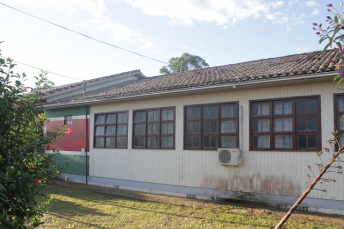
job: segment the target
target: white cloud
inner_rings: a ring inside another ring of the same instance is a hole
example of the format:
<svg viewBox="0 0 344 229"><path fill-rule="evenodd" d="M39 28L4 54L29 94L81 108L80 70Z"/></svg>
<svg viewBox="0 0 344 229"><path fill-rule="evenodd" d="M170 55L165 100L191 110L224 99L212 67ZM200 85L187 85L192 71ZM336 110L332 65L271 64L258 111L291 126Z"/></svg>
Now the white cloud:
<svg viewBox="0 0 344 229"><path fill-rule="evenodd" d="M89 24L87 23L78 23L80 24L75 24L78 26L85 29L88 28L89 28Z"/></svg>
<svg viewBox="0 0 344 229"><path fill-rule="evenodd" d="M308 1L304 4L309 7L314 7L319 5L316 1L312 0L310 1Z"/></svg>
<svg viewBox="0 0 344 229"><path fill-rule="evenodd" d="M312 15L318 15L320 13L318 9L314 9L312 13Z"/></svg>
<svg viewBox="0 0 344 229"><path fill-rule="evenodd" d="M114 23L107 17L105 15L106 8L104 0L61 0L57 1L51 0L32 0L28 1L24 0L11 0L11 5L20 4L28 6L34 8L54 8L64 12L70 17L77 13L81 11L89 14L93 19L77 24L76 25L82 28L91 28L101 32L109 34L115 41L119 41L128 40L134 43L137 43L141 49L148 49L154 47L153 43L143 39L142 35L138 32L126 27L126 26Z"/></svg>
<svg viewBox="0 0 344 229"><path fill-rule="evenodd" d="M158 16L165 16L169 18L171 25L180 24L187 26L192 26L195 21L214 22L218 25L224 26L229 24L233 24L238 21L250 18L256 19L264 16L269 13L271 9L279 8L285 4L281 1L271 3L265 2L262 0L225 0L227 1L219 0L176 0L172 1L168 0L123 0L130 4L132 7L140 9L144 14Z"/></svg>

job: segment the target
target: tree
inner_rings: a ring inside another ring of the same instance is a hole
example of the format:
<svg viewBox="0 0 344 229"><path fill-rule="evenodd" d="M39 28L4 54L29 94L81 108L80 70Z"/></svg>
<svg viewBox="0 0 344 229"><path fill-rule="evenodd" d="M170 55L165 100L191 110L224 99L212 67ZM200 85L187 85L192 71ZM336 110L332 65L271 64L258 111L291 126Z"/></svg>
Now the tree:
<svg viewBox="0 0 344 229"><path fill-rule="evenodd" d="M280 221L275 228L277 229L282 227L287 221L293 213L306 197L314 188L318 183L329 182L337 182L333 179L323 178L324 175L329 172L333 172L343 174L342 166L338 165L333 165L334 162L339 162L340 158L340 155L344 153L344 145L340 145L338 134L337 132L333 132L331 137L328 142L330 144L332 151L328 148L324 147L324 152L328 156L328 161L327 163L322 160L321 156L323 153L322 151L316 153L320 160L316 165L319 171L317 175L313 172L312 167L308 165L309 170L311 171L312 175L308 174L309 182L309 186L284 217ZM325 51L335 45L338 47L338 55L335 60L330 61L335 66L338 73L335 77L333 81L338 81L337 85L343 82L344 78L344 67L338 62L342 59L344 59L344 50L342 45L344 40L344 35L341 30L344 30L344 18L343 16L344 12L342 12L343 3L341 3L339 11L331 4L327 5L328 9L326 10L334 15L332 17L328 15L326 20L329 24L328 28L323 28L322 24L313 23L313 29L317 31L316 33L320 38L319 43L326 41L328 42L322 51ZM328 171L329 168L336 169L332 171ZM341 120L344 121L344 115ZM322 191L327 192L324 188ZM313 181L311 178L313 174Z"/></svg>
<svg viewBox="0 0 344 229"><path fill-rule="evenodd" d="M38 89L45 89L54 87L55 85L53 81L49 80L47 76L44 75L47 73L43 72L43 77L38 80L40 81L39 84Z"/></svg>
<svg viewBox="0 0 344 229"><path fill-rule="evenodd" d="M187 70L201 69L205 67L209 67L208 63L205 60L198 56L189 54L188 53L184 53L179 57L172 57L169 61L167 66L163 66L160 70L161 75L162 74L171 74L180 72L189 71Z"/></svg>
<svg viewBox="0 0 344 229"><path fill-rule="evenodd" d="M25 74L20 75L13 72L14 65L11 59L6 60L2 58L0 52L0 228L33 228L40 224L40 218L43 214L42 207L46 202L47 199L41 194L41 190L59 171L61 165L52 166L53 160L53 155L44 153L45 146L55 141L63 132L65 128L61 128L58 132L47 133L43 136L43 124L48 121L45 117L45 115L40 113L41 109L37 104L38 100L38 90L34 90L30 93L26 93L28 88L24 87L23 82L26 78ZM39 78L45 77L41 74Z"/></svg>

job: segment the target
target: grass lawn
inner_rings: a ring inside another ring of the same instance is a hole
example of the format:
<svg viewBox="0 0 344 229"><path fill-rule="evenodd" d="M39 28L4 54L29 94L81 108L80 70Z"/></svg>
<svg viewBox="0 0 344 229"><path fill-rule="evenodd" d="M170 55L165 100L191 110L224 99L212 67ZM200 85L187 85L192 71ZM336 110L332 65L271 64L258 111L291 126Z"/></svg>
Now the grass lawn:
<svg viewBox="0 0 344 229"><path fill-rule="evenodd" d="M191 200L181 198L161 196L95 186L62 182L59 182L55 185L50 185L43 191L52 199L43 218L44 224L39 228L273 228L277 223L284 213L271 209L255 207L243 204L220 204L211 202ZM332 217L324 215L304 214L297 214L293 215L292 219L286 224L286 228L343 228L344 224L344 217Z"/></svg>

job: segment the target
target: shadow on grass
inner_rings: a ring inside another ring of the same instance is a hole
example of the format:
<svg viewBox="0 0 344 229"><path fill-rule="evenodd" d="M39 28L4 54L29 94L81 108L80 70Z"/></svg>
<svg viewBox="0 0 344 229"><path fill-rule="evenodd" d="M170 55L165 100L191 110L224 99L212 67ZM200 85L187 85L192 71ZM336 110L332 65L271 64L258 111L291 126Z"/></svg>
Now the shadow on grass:
<svg viewBox="0 0 344 229"><path fill-rule="evenodd" d="M59 215L60 214L53 213L49 212L51 213L46 213L49 214L58 218L59 218L71 221L72 222L78 223L84 225L86 227L92 227L104 229L107 229L107 227L101 227L97 225L93 224L87 223L73 219L72 218Z"/></svg>
<svg viewBox="0 0 344 229"><path fill-rule="evenodd" d="M186 212L185 215L181 214L176 211L176 213L170 213L163 210L155 209L155 210L144 208L128 206L124 206L119 203L119 201L127 200L133 202L133 206L137 203L153 202L155 201L144 200L144 195L140 195L140 193L135 193L137 198L118 196L114 193L105 193L97 188L92 188L92 187L79 184L75 186L54 185L46 194L54 194L71 198L73 198L96 205L110 205L118 208L136 211L146 212L174 217L201 220L205 220L209 222L216 222L228 225L233 225L252 226L252 223L247 223L242 221L249 221L255 217L250 215L240 214L232 220L231 219L225 220L221 219L217 219L217 214L210 212L211 216L204 216L206 217L192 215L194 214L198 214L197 211L201 211L203 209L198 209L192 212ZM76 222L86 224L82 222L76 221L69 217L86 215L112 216L109 214L103 214L94 209L91 209L72 202L59 200L53 200L52 205L54 201L57 208L49 208L51 213L49 214ZM271 228L272 219L265 223L260 222L254 223L254 227L266 227ZM154 202L162 205L164 204L173 206L173 204ZM220 213L223 214L227 214L232 216L237 214L229 213ZM67 209L61 213L59 209ZM179 206L186 209L191 207ZM243 219L246 217L250 219Z"/></svg>

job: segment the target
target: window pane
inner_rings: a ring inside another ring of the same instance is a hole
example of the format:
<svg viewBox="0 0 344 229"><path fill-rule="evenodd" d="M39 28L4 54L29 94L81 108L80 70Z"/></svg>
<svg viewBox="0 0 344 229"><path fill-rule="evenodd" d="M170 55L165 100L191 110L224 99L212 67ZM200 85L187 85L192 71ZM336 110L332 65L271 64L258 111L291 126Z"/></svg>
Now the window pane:
<svg viewBox="0 0 344 229"><path fill-rule="evenodd" d="M290 101L286 101L288 102L284 102L284 114L292 114L292 102Z"/></svg>
<svg viewBox="0 0 344 229"><path fill-rule="evenodd" d="M308 148L317 148L317 136L315 135L308 135Z"/></svg>
<svg viewBox="0 0 344 229"><path fill-rule="evenodd" d="M187 122L187 133L200 133L200 122Z"/></svg>
<svg viewBox="0 0 344 229"><path fill-rule="evenodd" d="M308 118L307 119L308 124L307 126L307 130L316 130L317 128L317 118L315 117L310 117Z"/></svg>
<svg viewBox="0 0 344 229"><path fill-rule="evenodd" d="M187 136L187 147L195 148L199 148L200 147L200 143L199 138L198 136Z"/></svg>
<svg viewBox="0 0 344 229"><path fill-rule="evenodd" d="M209 133L210 131L210 122L206 121L208 122L204 122L203 128L203 132L205 133Z"/></svg>
<svg viewBox="0 0 344 229"><path fill-rule="evenodd" d="M229 107L229 111L228 114L229 112L229 117L236 117L237 112L236 107L236 105L230 105Z"/></svg>
<svg viewBox="0 0 344 229"><path fill-rule="evenodd" d="M229 106L221 106L221 118L225 118L229 117L229 112L228 114L229 110Z"/></svg>
<svg viewBox="0 0 344 229"><path fill-rule="evenodd" d="M193 123L191 122L187 122L186 125L186 133L191 134L189 133L193 133ZM166 133L166 130L163 129L167 126L162 125L163 134L164 133Z"/></svg>
<svg viewBox="0 0 344 229"><path fill-rule="evenodd" d="M187 108L186 111L186 119L189 120L194 119L193 112L193 108Z"/></svg>
<svg viewBox="0 0 344 229"><path fill-rule="evenodd" d="M210 139L210 147L216 148L217 146L217 136L211 136Z"/></svg>
<svg viewBox="0 0 344 229"><path fill-rule="evenodd" d="M308 113L316 113L317 111L317 100L308 100Z"/></svg>
<svg viewBox="0 0 344 229"><path fill-rule="evenodd" d="M97 115L96 122L95 124L104 124L105 120L105 115Z"/></svg>
<svg viewBox="0 0 344 229"><path fill-rule="evenodd" d="M278 119L275 119L275 131L277 132L288 131L292 131L293 129L293 118L282 118Z"/></svg>
<svg viewBox="0 0 344 229"><path fill-rule="evenodd" d="M293 131L293 118L284 118L284 129L282 130L287 131Z"/></svg>
<svg viewBox="0 0 344 229"><path fill-rule="evenodd" d="M236 136L221 136L221 147L224 148L237 148L236 145Z"/></svg>
<svg viewBox="0 0 344 229"><path fill-rule="evenodd" d="M141 136L139 137L135 137L134 140L134 146L137 147L144 147L145 145L145 137L141 137Z"/></svg>
<svg viewBox="0 0 344 229"><path fill-rule="evenodd" d="M216 107L210 107L210 118L215 119L213 118L217 118L218 114L217 116L218 108Z"/></svg>
<svg viewBox="0 0 344 229"><path fill-rule="evenodd" d="M278 132L283 131L283 119L275 119L275 131Z"/></svg>
<svg viewBox="0 0 344 229"><path fill-rule="evenodd" d="M150 122L155 121L159 121L159 112L158 110L154 110L152 111L148 111L148 121Z"/></svg>
<svg viewBox="0 0 344 229"><path fill-rule="evenodd" d="M127 123L127 119L128 117L127 113L119 113L118 116L118 123Z"/></svg>
<svg viewBox="0 0 344 229"><path fill-rule="evenodd" d="M164 134L173 134L174 132L174 127L173 123L162 123L161 128L161 133ZM187 133L191 133L193 132L188 132L189 131L190 131L189 123L187 123L187 128ZM192 129L192 122L191 124L191 131Z"/></svg>
<svg viewBox="0 0 344 229"><path fill-rule="evenodd" d="M141 134L145 134L145 124L135 124L135 133L136 135Z"/></svg>
<svg viewBox="0 0 344 229"><path fill-rule="evenodd" d="M145 111L141 111L139 112L135 112L134 119L134 121L135 123L140 122L145 122L146 118L145 117L145 113L146 115Z"/></svg>
<svg viewBox="0 0 344 229"><path fill-rule="evenodd" d="M200 119L200 108L198 107L196 108L187 108L187 119Z"/></svg>
<svg viewBox="0 0 344 229"><path fill-rule="evenodd" d="M342 120L342 115L338 115L340 116L337 116L337 126L338 130L344 130L344 122Z"/></svg>
<svg viewBox="0 0 344 229"><path fill-rule="evenodd" d="M174 110L170 109L172 110L168 110L168 115L167 120L171 121L174 120Z"/></svg>
<svg viewBox="0 0 344 229"><path fill-rule="evenodd" d="M116 123L116 114L108 114L107 117L106 123L111 123L112 124Z"/></svg>
<svg viewBox="0 0 344 229"><path fill-rule="evenodd" d="M96 140L95 145L95 147L104 147L104 138L103 137L99 137L94 140Z"/></svg>
<svg viewBox="0 0 344 229"><path fill-rule="evenodd" d="M235 121L222 121L221 124L221 133L235 133L236 131L237 126L237 122Z"/></svg>
<svg viewBox="0 0 344 229"><path fill-rule="evenodd" d="M275 148L283 148L283 135L276 135L275 138Z"/></svg>
<svg viewBox="0 0 344 229"><path fill-rule="evenodd" d="M106 147L115 147L115 137L107 137L106 140Z"/></svg>
<svg viewBox="0 0 344 229"><path fill-rule="evenodd" d="M203 147L205 148L209 148L210 146L210 136L204 136L203 141Z"/></svg>
<svg viewBox="0 0 344 229"><path fill-rule="evenodd" d="M344 112L344 98L338 98L338 108L339 112Z"/></svg>
<svg viewBox="0 0 344 229"><path fill-rule="evenodd" d="M106 127L106 135L115 135L115 131L116 127L115 125L110 125Z"/></svg>
<svg viewBox="0 0 344 229"><path fill-rule="evenodd" d="M260 132L261 128L261 120L257 120L257 119L253 121L253 131L258 132Z"/></svg>
<svg viewBox="0 0 344 229"><path fill-rule="evenodd" d="M298 148L307 148L307 136L305 135L299 135L298 138Z"/></svg>
<svg viewBox="0 0 344 229"><path fill-rule="evenodd" d="M268 135L264 135L266 136L254 136L253 142L254 146L254 148L270 148L270 136Z"/></svg>
<svg viewBox="0 0 344 229"><path fill-rule="evenodd" d="M252 105L252 114L255 115L260 115L260 104L259 103L255 103L253 104Z"/></svg>
<svg viewBox="0 0 344 229"><path fill-rule="evenodd" d="M215 136L204 136L203 141L203 147L206 148L216 148L217 146L217 137Z"/></svg>
<svg viewBox="0 0 344 229"><path fill-rule="evenodd" d="M117 137L117 147L127 147L127 138L125 137Z"/></svg>
<svg viewBox="0 0 344 229"><path fill-rule="evenodd" d="M217 129L217 123L219 122L215 121L212 121L211 124L211 133L217 133L218 132Z"/></svg>
<svg viewBox="0 0 344 229"><path fill-rule="evenodd" d="M147 146L150 147L158 147L158 137L148 137L147 141L148 139Z"/></svg>
<svg viewBox="0 0 344 229"><path fill-rule="evenodd" d="M200 133L200 122L194 122L193 125L193 133Z"/></svg>
<svg viewBox="0 0 344 229"><path fill-rule="evenodd" d="M126 135L127 133L127 125L118 125L117 128L117 135Z"/></svg>
<svg viewBox="0 0 344 229"><path fill-rule="evenodd" d="M172 148L173 146L173 137L162 137L161 140L162 141L161 144L162 148Z"/></svg>
<svg viewBox="0 0 344 229"><path fill-rule="evenodd" d="M96 129L96 135L104 135L104 130L105 130L104 126L97 126Z"/></svg>
<svg viewBox="0 0 344 229"><path fill-rule="evenodd" d="M284 148L291 149L293 148L293 136L289 135L285 135L284 138Z"/></svg>
<svg viewBox="0 0 344 229"><path fill-rule="evenodd" d="M275 148L279 148L290 149L293 147L292 136L293 135L275 135Z"/></svg>
<svg viewBox="0 0 344 229"><path fill-rule="evenodd" d="M262 119L261 122L261 131L264 132L270 131L270 120L268 119Z"/></svg>
<svg viewBox="0 0 344 229"><path fill-rule="evenodd" d="M269 104L267 103L262 103L261 106L262 104L261 109L261 114L264 115L269 115L270 114L269 109Z"/></svg>
<svg viewBox="0 0 344 229"><path fill-rule="evenodd" d="M276 102L274 105L274 113L277 114L283 114L283 102Z"/></svg>
<svg viewBox="0 0 344 229"><path fill-rule="evenodd" d="M204 107L203 110L203 119L210 119L210 107Z"/></svg>
<svg viewBox="0 0 344 229"><path fill-rule="evenodd" d="M301 100L297 101L297 113L300 114L305 114L307 110L305 109L307 109L306 102L305 100Z"/></svg>
<svg viewBox="0 0 344 229"><path fill-rule="evenodd" d="M148 134L159 134L159 125L158 123L154 123L152 124L148 124Z"/></svg>
<svg viewBox="0 0 344 229"><path fill-rule="evenodd" d="M306 130L306 124L307 126L306 120L308 119L304 118L298 118L298 130Z"/></svg>
<svg viewBox="0 0 344 229"><path fill-rule="evenodd" d="M162 110L162 121L169 121L174 120L174 111L173 109L169 109L167 110Z"/></svg>

